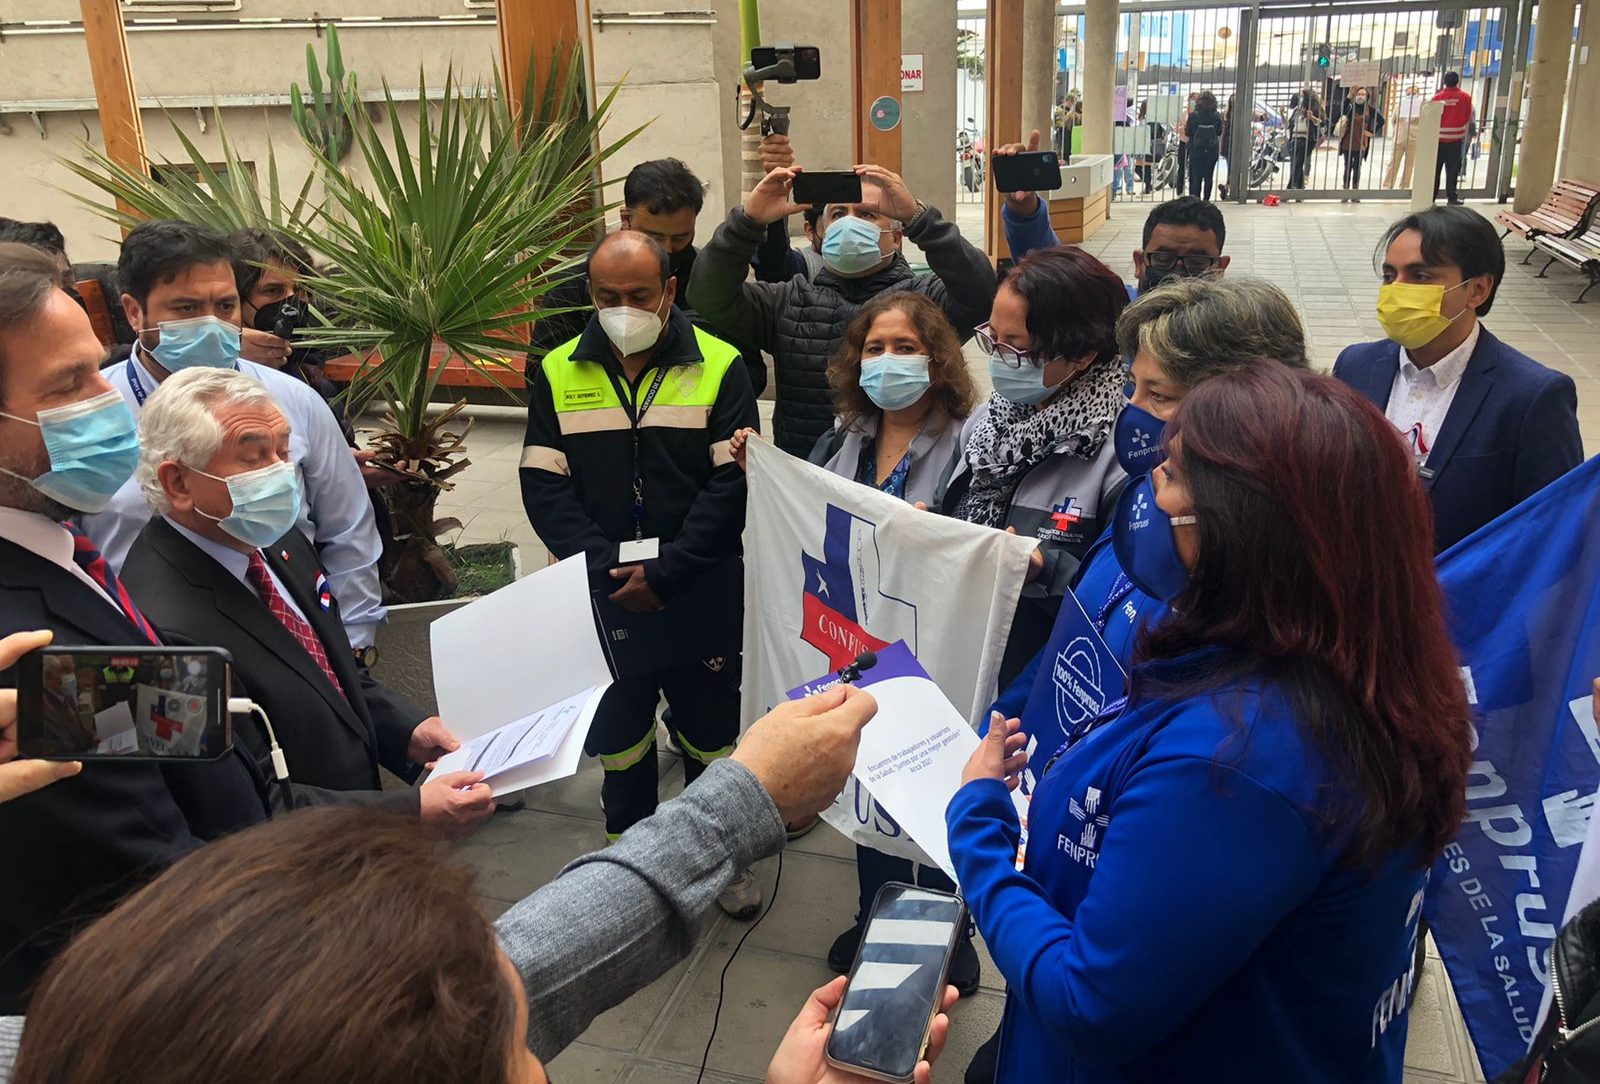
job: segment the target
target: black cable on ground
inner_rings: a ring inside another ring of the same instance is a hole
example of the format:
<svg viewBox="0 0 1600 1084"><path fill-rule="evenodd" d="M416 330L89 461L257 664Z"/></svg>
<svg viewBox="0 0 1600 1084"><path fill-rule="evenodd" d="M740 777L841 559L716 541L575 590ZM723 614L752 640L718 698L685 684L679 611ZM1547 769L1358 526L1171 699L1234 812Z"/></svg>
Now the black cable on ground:
<svg viewBox="0 0 1600 1084"><path fill-rule="evenodd" d="M742 935L721 972L719 979L718 997L712 1025L695 1083L702 1084L720 1021L720 1015L724 1000L727 975L740 950L747 939L770 913L775 905L782 876L783 852L777 854L777 867L774 882L766 908Z"/></svg>

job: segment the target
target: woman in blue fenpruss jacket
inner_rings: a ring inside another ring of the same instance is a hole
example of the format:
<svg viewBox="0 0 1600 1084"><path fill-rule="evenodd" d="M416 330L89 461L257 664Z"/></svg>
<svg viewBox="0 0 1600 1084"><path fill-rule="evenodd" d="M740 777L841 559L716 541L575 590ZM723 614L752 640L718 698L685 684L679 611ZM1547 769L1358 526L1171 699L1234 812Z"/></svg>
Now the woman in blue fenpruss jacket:
<svg viewBox="0 0 1600 1084"><path fill-rule="evenodd" d="M1381 413L1330 377L1259 365L1207 381L1186 398L1165 431L1167 459L1117 512L1127 574L1172 610L1138 642L1126 708L1109 711L1064 756L1038 750L1046 762L1032 799L1025 869L1013 868L1020 832L1007 791L1022 763L1016 722L992 728L947 812L952 853L967 900L1009 988L996 1080L1101 1082L1207 1080L1349 1084L1401 1080L1412 953L1427 870L1461 820L1470 735L1468 710L1432 564L1427 499L1408 454Z"/></svg>

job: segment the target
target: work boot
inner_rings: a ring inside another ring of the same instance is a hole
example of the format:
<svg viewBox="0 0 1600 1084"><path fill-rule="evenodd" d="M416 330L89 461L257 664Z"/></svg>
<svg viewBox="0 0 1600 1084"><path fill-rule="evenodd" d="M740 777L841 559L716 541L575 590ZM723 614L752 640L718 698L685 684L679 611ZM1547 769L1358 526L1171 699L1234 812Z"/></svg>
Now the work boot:
<svg viewBox="0 0 1600 1084"><path fill-rule="evenodd" d="M810 833L820 823L821 819L819 815L814 815L792 824L785 823L786 839L791 842L799 839Z"/></svg>
<svg viewBox="0 0 1600 1084"><path fill-rule="evenodd" d="M747 921L755 918L762 905L762 895L752 870L747 869L739 874L717 897L717 903L724 913L737 921Z"/></svg>
<svg viewBox="0 0 1600 1084"><path fill-rule="evenodd" d="M968 998L979 990L981 975L981 968L972 937L963 935L958 942L953 955L947 982L956 987L961 998Z"/></svg>
<svg viewBox="0 0 1600 1084"><path fill-rule="evenodd" d="M993 1036L979 1047L975 1053L964 1074L964 1084L995 1084L1001 1032L998 1027Z"/></svg>
<svg viewBox="0 0 1600 1084"><path fill-rule="evenodd" d="M836 938L829 950L827 957L828 966L837 974L847 974L853 966L863 934L863 927L859 921Z"/></svg>

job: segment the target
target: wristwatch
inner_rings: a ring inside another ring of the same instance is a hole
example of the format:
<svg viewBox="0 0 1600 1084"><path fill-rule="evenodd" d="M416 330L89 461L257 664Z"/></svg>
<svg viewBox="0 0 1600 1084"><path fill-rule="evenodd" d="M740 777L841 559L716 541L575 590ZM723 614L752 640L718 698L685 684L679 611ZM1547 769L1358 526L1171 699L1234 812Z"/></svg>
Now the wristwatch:
<svg viewBox="0 0 1600 1084"><path fill-rule="evenodd" d="M353 656L356 663L361 669L370 669L376 662L378 658L378 652L375 646L369 646L363 647L356 647L352 649Z"/></svg>

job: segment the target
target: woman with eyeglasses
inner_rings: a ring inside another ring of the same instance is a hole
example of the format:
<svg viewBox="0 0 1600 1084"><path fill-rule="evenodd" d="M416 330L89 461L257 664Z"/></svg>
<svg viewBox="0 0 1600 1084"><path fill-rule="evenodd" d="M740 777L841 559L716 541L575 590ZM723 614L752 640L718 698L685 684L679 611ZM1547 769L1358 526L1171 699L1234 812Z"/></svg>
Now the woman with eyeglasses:
<svg viewBox="0 0 1600 1084"><path fill-rule="evenodd" d="M1017 721L991 726L946 813L952 857L967 901L1008 988L996 1081L1216 1080L1308 1084L1397 1084L1402 1079L1413 952L1428 869L1461 824L1472 736L1469 711L1432 561L1429 502L1407 450L1379 410L1334 378L1263 363L1206 380L1187 395L1164 430L1165 461L1141 483L1115 527L1129 576L1172 609L1139 639L1125 697L1086 721L1082 738L1065 749L1025 752ZM1036 763L1024 869L1014 866L1021 830L1009 793L1030 756Z"/></svg>
<svg viewBox="0 0 1600 1084"><path fill-rule="evenodd" d="M1085 551L1100 533L1126 473L1118 466L1110 434L1123 402L1125 377L1115 341L1116 322L1128 302L1125 284L1106 265L1076 247L1057 247L1033 252L1017 264L998 289L989 321L975 330L975 338L988 353L994 394L973 413L962 434L961 453L940 508L960 519L1018 533L1039 541L1002 661L999 684L1004 688L1044 644Z"/></svg>

